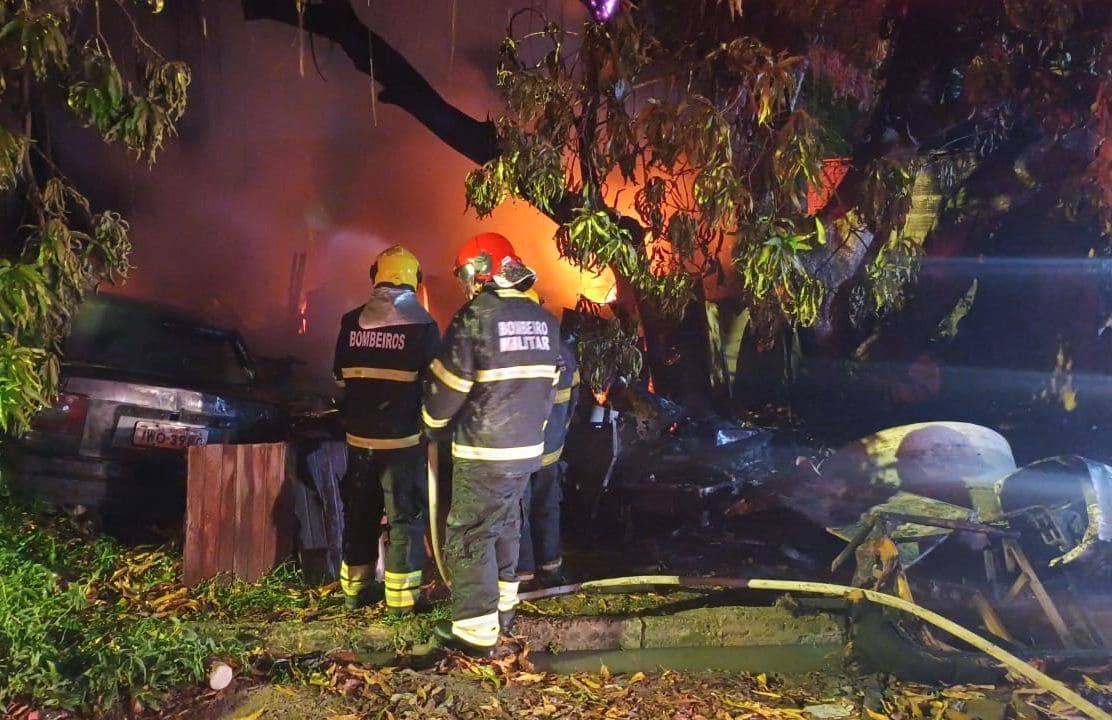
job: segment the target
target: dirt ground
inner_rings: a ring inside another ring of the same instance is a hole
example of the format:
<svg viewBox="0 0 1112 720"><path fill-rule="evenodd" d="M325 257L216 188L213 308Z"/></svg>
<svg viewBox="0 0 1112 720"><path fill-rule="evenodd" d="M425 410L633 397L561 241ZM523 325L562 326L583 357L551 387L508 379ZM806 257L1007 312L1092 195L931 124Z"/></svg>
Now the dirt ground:
<svg viewBox="0 0 1112 720"><path fill-rule="evenodd" d="M473 665L464 661L454 667L432 671L399 670L392 672L351 667L334 670L329 687L306 685L267 685L239 689L205 717L214 720L292 720L296 718L326 718L332 720L355 720L359 718L508 718L512 717L717 719L747 716L797 718L816 717L815 708L823 707L830 717L856 717L860 712L859 683L829 676L783 680L754 676L695 675L665 672L612 675L606 672L563 676L517 670L504 672L492 665Z"/></svg>
<svg viewBox="0 0 1112 720"><path fill-rule="evenodd" d="M207 720L276 720L315 719L334 720L451 718L485 720L540 717L591 720L634 718L649 720L896 720L904 718L933 718L939 720L1002 720L1007 717L1031 720L1085 717L1075 708L1042 689L1025 684L930 686L897 681L889 676L858 673L852 665L833 663L816 672L777 675L745 672L679 672L647 667L637 672L615 673L599 662L595 671L554 673L537 670L525 649L489 661L477 662L454 653L425 659L409 658L410 667L383 667L359 662L354 654L340 650L327 655L291 656L282 664L241 672L238 681L224 691L182 691L176 703L142 717ZM1112 664L1088 668L1070 686L1105 712L1112 710Z"/></svg>
<svg viewBox="0 0 1112 720"><path fill-rule="evenodd" d="M357 663L349 653L336 653L293 668L282 680L246 679L222 692L183 692L176 707L144 718L187 718L201 720L291 720L306 718L333 720L451 718L486 720L535 717L592 720L635 718L650 720L826 720L924 718L959 720L1021 718L1028 720L1084 717L1075 709L1036 687L1009 685L928 686L898 682L881 675L859 675L844 667L831 667L818 672L777 676L742 672L684 673L658 669L619 674L600 666L597 671L556 674L536 671L527 655L509 655L491 662L475 662L457 655L444 656L434 665L423 669L376 667ZM1112 687L1089 679L1075 688L1105 711L1112 707Z"/></svg>

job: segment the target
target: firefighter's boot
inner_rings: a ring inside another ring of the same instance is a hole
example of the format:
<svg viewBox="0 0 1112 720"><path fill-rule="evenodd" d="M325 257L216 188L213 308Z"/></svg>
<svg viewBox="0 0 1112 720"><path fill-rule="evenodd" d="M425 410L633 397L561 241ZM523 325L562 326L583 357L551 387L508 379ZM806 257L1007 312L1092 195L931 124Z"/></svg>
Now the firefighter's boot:
<svg viewBox="0 0 1112 720"><path fill-rule="evenodd" d="M496 646L484 646L471 643L455 635L452 630L452 622L448 620L437 621L434 627L434 634L441 646L459 651L470 657L483 659L492 657Z"/></svg>
<svg viewBox="0 0 1112 720"><path fill-rule="evenodd" d="M562 560L558 560L553 563L542 565L536 570L536 584L541 587L548 588L557 587L566 583L566 579L563 572Z"/></svg>
<svg viewBox="0 0 1112 720"><path fill-rule="evenodd" d="M345 597L345 608L349 610L355 610L375 603L384 599L385 594L383 585L375 581L374 566L369 564L350 565L345 561L340 564L340 585Z"/></svg>
<svg viewBox="0 0 1112 720"><path fill-rule="evenodd" d="M348 610L355 610L381 602L384 598L384 591L382 585L378 583L371 583L366 585L357 592L353 594L345 593L345 608Z"/></svg>
<svg viewBox="0 0 1112 720"><path fill-rule="evenodd" d="M507 637L513 637L513 630L516 614L516 610L511 610L498 612L500 632Z"/></svg>

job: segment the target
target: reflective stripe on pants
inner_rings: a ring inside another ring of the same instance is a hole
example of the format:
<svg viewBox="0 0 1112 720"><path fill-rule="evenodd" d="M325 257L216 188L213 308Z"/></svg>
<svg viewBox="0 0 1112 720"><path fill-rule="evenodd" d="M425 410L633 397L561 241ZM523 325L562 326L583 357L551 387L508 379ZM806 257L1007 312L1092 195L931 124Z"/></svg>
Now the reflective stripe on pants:
<svg viewBox="0 0 1112 720"><path fill-rule="evenodd" d="M508 612L514 609L518 603L518 590L519 584L516 580L512 582L508 582L499 580L498 585L499 594L498 607L498 612Z"/></svg>
<svg viewBox="0 0 1112 720"><path fill-rule="evenodd" d="M452 581L452 613L454 624L463 623L484 640L475 644L492 645L496 642L498 629L497 614L504 591L507 602L511 597L516 606L516 568L522 511L521 502L528 476L520 474L507 474L488 463L454 464L452 483L452 505L447 519L446 556ZM492 617L493 623L476 630L468 623ZM456 632L459 637L467 639L466 635Z"/></svg>
<svg viewBox="0 0 1112 720"><path fill-rule="evenodd" d="M497 644L499 631L498 614L494 612L477 617L452 621L452 633L457 637L477 646L490 647Z"/></svg>
<svg viewBox="0 0 1112 720"><path fill-rule="evenodd" d="M422 576L421 570L408 573L397 573L386 570L385 577L385 598L387 606L393 608L408 608L414 606L419 595Z"/></svg>
<svg viewBox="0 0 1112 720"><path fill-rule="evenodd" d="M340 580L341 588L345 595L352 596L356 596L367 586L368 582L374 580L373 566L368 564L351 566L342 560L340 570Z"/></svg>

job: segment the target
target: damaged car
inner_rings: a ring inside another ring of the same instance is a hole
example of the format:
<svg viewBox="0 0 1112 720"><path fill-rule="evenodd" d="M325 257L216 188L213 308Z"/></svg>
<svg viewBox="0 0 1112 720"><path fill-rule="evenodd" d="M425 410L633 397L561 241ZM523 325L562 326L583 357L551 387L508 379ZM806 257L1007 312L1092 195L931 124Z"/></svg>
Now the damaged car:
<svg viewBox="0 0 1112 720"><path fill-rule="evenodd" d="M6 451L20 486L52 503L94 509L108 522L111 516L164 515L169 519L180 518L184 505L187 448L197 445L271 441L280 439L286 422L281 405L260 379L256 362L237 331L212 326L168 307L100 293L81 305L62 351L60 393L55 404L34 416L29 432L8 441Z"/></svg>

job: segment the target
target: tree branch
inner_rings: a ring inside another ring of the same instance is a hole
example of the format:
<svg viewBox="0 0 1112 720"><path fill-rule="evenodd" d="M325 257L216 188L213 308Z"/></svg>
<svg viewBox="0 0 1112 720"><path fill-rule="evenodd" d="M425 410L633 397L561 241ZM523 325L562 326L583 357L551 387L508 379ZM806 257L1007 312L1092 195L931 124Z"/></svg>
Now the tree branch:
<svg viewBox="0 0 1112 720"><path fill-rule="evenodd" d="M407 59L380 36L364 25L347 1L321 4L309 3L300 18L294 0L242 0L242 7L246 21L268 20L303 30L309 33L332 41L340 46L358 71L370 76L373 52L374 79L382 88L377 97L380 102L397 106L411 115L447 145L480 166L498 155L496 128L493 122L476 120L447 102L411 64Z"/></svg>
<svg viewBox="0 0 1112 720"><path fill-rule="evenodd" d="M1052 213L1059 201L1061 190L1053 181L1058 178L1077 176L1087 160L1083 142L1068 136L1060 139L1046 138L1028 145L1018 140L1010 151L1006 147L984 161L963 185L965 198L962 209L952 207L942 214L938 226L927 238L923 248L931 261L925 264L916 287L916 293L903 308L885 319L879 329L879 337L870 350L869 359L873 361L908 362L927 347L941 322L968 288L975 275L955 270L944 262L945 258L997 256L1010 254L1002 245L1015 233L1001 230L1008 223L1017 224L1029 223ZM1016 166L1023 168L1022 177Z"/></svg>
<svg viewBox="0 0 1112 720"><path fill-rule="evenodd" d="M377 98L383 103L395 105L411 115L442 141L479 166L499 156L495 124L491 121L478 121L448 103L412 65L406 58L360 20L347 0L329 0L324 4L311 4L307 6L303 17L299 18L294 0L241 0L246 21L268 20L296 28L338 44L359 71L370 76L372 50L375 81L383 87ZM568 222L579 205L575 196L569 192L546 215L559 225Z"/></svg>
<svg viewBox="0 0 1112 720"><path fill-rule="evenodd" d="M960 16L961 0L920 1L890 0L887 14L898 20L878 75L880 94L873 108L863 140L854 148L850 168L831 203L821 215L828 227L834 219L859 206L871 164L887 156L905 158L920 154L943 143L950 131L969 118L972 110L964 101L940 104L936 101L950 67L963 67L969 63L994 27L991 23L972 23L961 33L950 32L954 17ZM823 268L822 278L829 290L836 291L860 276L863 267L875 258L884 242L871 238L859 252L847 254L835 244L819 249L811 259L812 267ZM873 227L868 230L875 233L886 229Z"/></svg>

